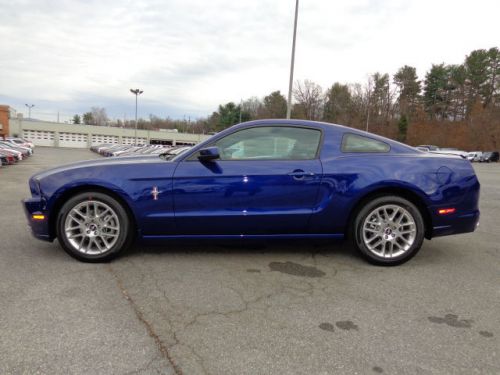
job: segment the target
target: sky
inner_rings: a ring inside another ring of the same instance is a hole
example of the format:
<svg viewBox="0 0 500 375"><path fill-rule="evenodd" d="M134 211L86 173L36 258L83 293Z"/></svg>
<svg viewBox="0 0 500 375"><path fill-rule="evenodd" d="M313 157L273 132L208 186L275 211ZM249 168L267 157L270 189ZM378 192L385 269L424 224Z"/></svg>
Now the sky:
<svg viewBox="0 0 500 375"><path fill-rule="evenodd" d="M288 86L295 0L84 0L0 0L0 104L7 104L27 116L26 104L34 104L31 117L55 121L58 111L62 122L76 113L82 114L94 106L105 107L110 118L133 119L136 101L129 88L139 88L145 91L139 98L139 117L147 118L150 114L177 119L193 119L209 115L222 103L255 97L261 98L278 89L286 95ZM365 83L371 73L377 72L393 74L404 64L416 67L421 80L433 63L459 64L474 49L500 46L500 0L453 1L449 0L352 0L346 1L324 0L300 0L294 80L310 79L326 89L334 83Z"/></svg>

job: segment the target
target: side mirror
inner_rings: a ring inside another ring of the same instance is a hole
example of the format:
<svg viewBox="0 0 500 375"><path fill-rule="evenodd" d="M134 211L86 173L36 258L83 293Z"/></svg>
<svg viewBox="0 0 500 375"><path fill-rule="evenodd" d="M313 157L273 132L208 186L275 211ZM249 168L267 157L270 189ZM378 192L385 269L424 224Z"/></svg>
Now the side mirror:
<svg viewBox="0 0 500 375"><path fill-rule="evenodd" d="M203 162L204 161L212 161L220 158L220 155L218 147L208 147L201 149L199 152L198 159Z"/></svg>

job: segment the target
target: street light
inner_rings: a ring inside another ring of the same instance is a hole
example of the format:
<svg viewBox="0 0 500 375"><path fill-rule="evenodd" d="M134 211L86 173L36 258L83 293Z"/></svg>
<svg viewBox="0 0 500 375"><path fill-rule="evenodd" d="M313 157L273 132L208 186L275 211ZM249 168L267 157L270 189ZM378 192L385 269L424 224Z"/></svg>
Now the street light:
<svg viewBox="0 0 500 375"><path fill-rule="evenodd" d="M299 0L296 0L295 12L294 27L292 47L291 61L290 74L289 86L287 106L287 119L290 119L291 115L291 101L293 81L294 67L295 54L296 36L297 25L298 13Z"/></svg>
<svg viewBox="0 0 500 375"><path fill-rule="evenodd" d="M31 108L32 108L36 105L32 104L25 104L26 107L28 107L29 113L29 114L28 118L31 119Z"/></svg>
<svg viewBox="0 0 500 375"><path fill-rule="evenodd" d="M130 92L134 94L136 99L135 102L135 144L137 147L137 121L138 123L137 116L137 110L138 100L138 96L143 93L143 91L139 89L130 89Z"/></svg>

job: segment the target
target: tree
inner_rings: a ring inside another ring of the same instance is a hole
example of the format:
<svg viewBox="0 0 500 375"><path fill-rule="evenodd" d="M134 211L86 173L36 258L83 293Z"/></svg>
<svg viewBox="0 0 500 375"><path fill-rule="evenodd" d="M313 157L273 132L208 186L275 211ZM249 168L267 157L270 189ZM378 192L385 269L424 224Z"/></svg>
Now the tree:
<svg viewBox="0 0 500 375"><path fill-rule="evenodd" d="M386 122L389 118L392 104L392 95L390 89L389 75L377 72L372 75L373 89L369 99L370 115L375 120L382 117Z"/></svg>
<svg viewBox="0 0 500 375"><path fill-rule="evenodd" d="M322 88L317 84L306 79L303 83L297 81L296 87L293 91L294 97L297 102L297 107L299 113L301 112L304 117L309 120L319 120L322 116L323 99Z"/></svg>
<svg viewBox="0 0 500 375"><path fill-rule="evenodd" d="M448 83L446 87L448 101L447 117L454 120L452 121L463 120L466 116L466 70L464 65L450 65L448 68Z"/></svg>
<svg viewBox="0 0 500 375"><path fill-rule="evenodd" d="M254 119L258 119L260 116L261 111L262 113L262 104L260 100L256 97L251 97L241 103L242 119L245 118L248 120Z"/></svg>
<svg viewBox="0 0 500 375"><path fill-rule="evenodd" d="M426 74L424 90L424 104L426 111L430 116L432 118L445 119L448 102L447 92L449 69L444 63L437 65L433 64L430 71Z"/></svg>
<svg viewBox="0 0 500 375"><path fill-rule="evenodd" d="M214 113L212 116L216 115L218 119L217 126L218 129L221 130L238 123L240 120L240 111L241 113L241 122L248 121L250 117L248 112L242 111L240 105L236 106L234 102L230 102L224 105L219 105L217 114Z"/></svg>
<svg viewBox="0 0 500 375"><path fill-rule="evenodd" d="M262 115L266 118L285 118L287 110L287 102L285 97L281 94L279 90L273 92L265 97L264 96Z"/></svg>
<svg viewBox="0 0 500 375"><path fill-rule="evenodd" d="M220 115L219 112L216 111L212 113L207 120L207 125L210 130L208 131L212 132L217 131L219 128Z"/></svg>
<svg viewBox="0 0 500 375"><path fill-rule="evenodd" d="M464 63L466 71L466 76L468 92L467 99L468 113L470 113L472 107L478 98L484 99L485 94L488 90L486 86L488 81L488 52L483 49L472 51L466 58Z"/></svg>
<svg viewBox="0 0 500 375"><path fill-rule="evenodd" d="M100 126L107 125L108 120L109 121L105 108L99 107L92 107L91 109L92 117L94 121L94 124Z"/></svg>
<svg viewBox="0 0 500 375"><path fill-rule="evenodd" d="M324 108L323 120L334 123L345 124L349 124L351 119L352 99L351 93L348 85L344 85L337 82L328 90L327 89Z"/></svg>
<svg viewBox="0 0 500 375"><path fill-rule="evenodd" d="M500 98L500 50L495 47L488 50L488 56L487 77L487 81L484 86L483 92L484 98L484 107L486 107Z"/></svg>
<svg viewBox="0 0 500 375"><path fill-rule="evenodd" d="M500 94L500 53L499 48L495 47L488 50L481 49L472 51L466 58L464 64L466 72L467 108L467 116L469 116L475 103L480 99L484 108L495 102L498 98Z"/></svg>
<svg viewBox="0 0 500 375"><path fill-rule="evenodd" d="M404 113L400 118L398 124L399 137L400 141L404 142L406 139L407 132L408 126L408 119L406 115Z"/></svg>
<svg viewBox="0 0 500 375"><path fill-rule="evenodd" d="M416 73L416 68L405 65L399 69L393 78L394 84L398 87L399 93L398 101L399 109L401 114L410 115L414 113L418 104L419 96L421 89L421 84Z"/></svg>
<svg viewBox="0 0 500 375"><path fill-rule="evenodd" d="M81 117L77 114L74 115L72 120L73 124L80 124L81 122Z"/></svg>
<svg viewBox="0 0 500 375"><path fill-rule="evenodd" d="M87 125L95 125L95 121L93 117L92 112L87 112L83 114L83 123Z"/></svg>

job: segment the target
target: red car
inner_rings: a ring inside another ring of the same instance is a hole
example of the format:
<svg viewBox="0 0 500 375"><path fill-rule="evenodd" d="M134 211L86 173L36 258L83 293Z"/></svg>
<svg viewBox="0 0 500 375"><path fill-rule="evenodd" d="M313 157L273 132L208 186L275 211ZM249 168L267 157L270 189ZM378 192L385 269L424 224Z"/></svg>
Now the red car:
<svg viewBox="0 0 500 375"><path fill-rule="evenodd" d="M0 148L0 155L2 155L6 157L8 165L9 164L15 164L20 158L19 154L11 151L13 150L4 149Z"/></svg>

